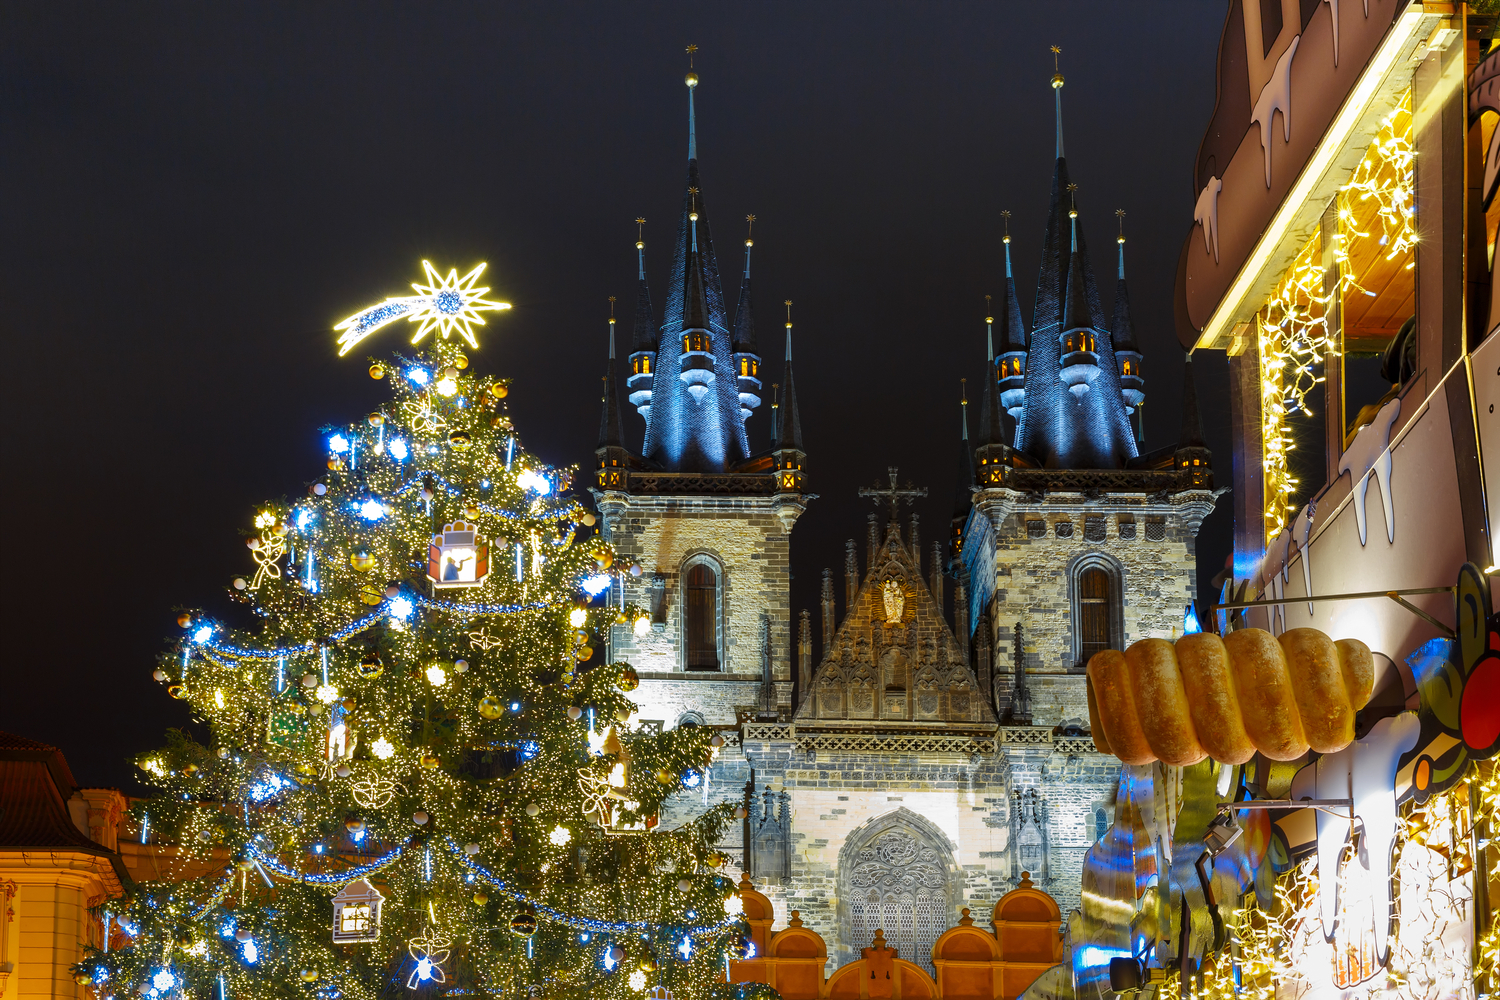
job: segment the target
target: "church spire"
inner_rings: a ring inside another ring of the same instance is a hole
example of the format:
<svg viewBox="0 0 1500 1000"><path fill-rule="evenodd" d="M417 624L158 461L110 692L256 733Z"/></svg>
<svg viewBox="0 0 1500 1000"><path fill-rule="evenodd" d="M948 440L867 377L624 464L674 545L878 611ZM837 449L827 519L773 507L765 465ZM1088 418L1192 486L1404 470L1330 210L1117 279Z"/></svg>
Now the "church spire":
<svg viewBox="0 0 1500 1000"><path fill-rule="evenodd" d="M1192 354L1188 353L1185 358L1182 425L1179 440L1179 448L1199 448L1206 447L1201 419L1198 406Z"/></svg>
<svg viewBox="0 0 1500 1000"><path fill-rule="evenodd" d="M635 245L638 259L638 282L632 340L632 352L629 358L630 374L627 379L628 398L649 425L655 356L657 349L657 330L645 271L643 229L646 219L637 217L638 237Z"/></svg>
<svg viewBox="0 0 1500 1000"><path fill-rule="evenodd" d="M1070 203L1071 246L1068 278L1061 335L1060 378L1073 396L1078 397L1088 393L1099 372L1097 342L1078 243L1076 203ZM1069 185L1070 193L1076 189L1076 185Z"/></svg>
<svg viewBox="0 0 1500 1000"><path fill-rule="evenodd" d="M751 291L751 255L753 247L753 224L756 217L751 214L746 216L747 234L745 241L745 262L734 328L732 363L736 374L741 419L747 419L761 403L760 395L762 384L759 375L760 357L757 353L756 338Z"/></svg>
<svg viewBox="0 0 1500 1000"><path fill-rule="evenodd" d="M616 320L613 314L614 310L615 296L609 296L610 308L608 343L608 359L606 371L603 379L604 385L603 404L598 446L602 448L623 446L623 439L619 407L615 383L616 350L615 343Z"/></svg>
<svg viewBox="0 0 1500 1000"><path fill-rule="evenodd" d="M987 335L986 360L986 377L981 398L979 441L981 446L999 445L1004 444L1004 431L1001 416L1002 408L998 395L997 372L994 336L994 316L991 308L992 298L986 294L986 314L985 319Z"/></svg>
<svg viewBox="0 0 1500 1000"><path fill-rule="evenodd" d="M699 173L694 99L700 77L691 69L684 80L689 91L689 162L678 241L674 251L666 308L660 330L653 372L652 410L642 457L666 472L727 472L750 456L732 353L732 342Z"/></svg>
<svg viewBox="0 0 1500 1000"><path fill-rule="evenodd" d="M1024 380L1028 339L1022 318L1013 272L1008 222L1011 214L1008 210L1001 213L1005 226L1003 240L1005 260L1005 277L1004 294L998 316L1000 331L999 343L992 351L994 374L999 385L1001 406L1015 419L1019 419L1025 399Z"/></svg>
<svg viewBox="0 0 1500 1000"><path fill-rule="evenodd" d="M1064 469L1121 469L1138 451L1120 385L1118 370L1087 251L1083 225L1078 217L1067 161L1060 155L1055 163L1032 325L1025 358L1023 402L1013 447L1044 467Z"/></svg>
<svg viewBox="0 0 1500 1000"><path fill-rule="evenodd" d="M961 379L961 432L954 514L955 519L965 516L972 505L972 488L975 482L973 451L969 436L967 414L966 379Z"/></svg>
<svg viewBox="0 0 1500 1000"><path fill-rule="evenodd" d="M1060 73L1059 60L1061 48L1054 44L1051 48L1054 58L1054 74L1051 80L1051 85L1054 91L1056 112L1056 159L1063 159L1065 155L1064 150L1062 113L1061 106L1061 90L1064 85L1064 76Z"/></svg>
<svg viewBox="0 0 1500 1000"><path fill-rule="evenodd" d="M1127 409L1137 417L1136 437L1138 442L1143 439L1143 429L1139 422L1139 410L1144 398L1141 366L1142 356L1136 345L1130 313L1124 263L1125 236L1123 232L1124 209L1115 211L1121 225L1117 238L1118 252L1118 272L1115 305L1111 329L1111 340L1119 368L1121 390Z"/></svg>
<svg viewBox="0 0 1500 1000"><path fill-rule="evenodd" d="M786 337L784 379L781 391L777 441L773 456L778 481L777 486L779 492L801 492L803 488L805 456L793 377L791 300L786 300Z"/></svg>

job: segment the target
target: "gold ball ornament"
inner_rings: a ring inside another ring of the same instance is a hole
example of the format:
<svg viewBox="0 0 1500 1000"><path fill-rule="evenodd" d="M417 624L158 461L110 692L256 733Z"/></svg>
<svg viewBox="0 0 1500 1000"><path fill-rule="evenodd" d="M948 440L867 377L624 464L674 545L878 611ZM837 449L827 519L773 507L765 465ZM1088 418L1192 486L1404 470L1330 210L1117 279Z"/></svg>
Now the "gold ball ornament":
<svg viewBox="0 0 1500 1000"><path fill-rule="evenodd" d="M575 655L578 662L584 662L591 658L594 652L593 646L583 645L578 648Z"/></svg>
<svg viewBox="0 0 1500 1000"><path fill-rule="evenodd" d="M655 776L656 780L661 784L665 786L670 785L675 781L675 776L671 771L665 768L661 768L656 771Z"/></svg>
<svg viewBox="0 0 1500 1000"><path fill-rule="evenodd" d="M92 976L86 973L77 973L74 977L76 983L85 986L92 984L93 981Z"/></svg>
<svg viewBox="0 0 1500 1000"><path fill-rule="evenodd" d="M472 522L477 520L482 513L481 509L475 505L471 504L466 506L464 512L467 519Z"/></svg>
<svg viewBox="0 0 1500 1000"><path fill-rule="evenodd" d="M465 369L469 366L470 362L466 355L462 354L457 354L454 360L455 366L460 370Z"/></svg>
<svg viewBox="0 0 1500 1000"><path fill-rule="evenodd" d="M596 522L597 519L593 513L585 512L581 518L581 523L587 526L593 526Z"/></svg>
<svg viewBox="0 0 1500 1000"><path fill-rule="evenodd" d="M421 759L421 765L424 769L431 770L435 770L439 767L441 762L437 756L430 754L424 754Z"/></svg>
<svg viewBox="0 0 1500 1000"><path fill-rule="evenodd" d="M478 701L477 710L481 717L487 720L499 719L504 712L504 706L500 699L493 696L485 696Z"/></svg>
<svg viewBox="0 0 1500 1000"><path fill-rule="evenodd" d="M384 665L382 660L378 653L372 651L364 656L358 668L358 673L362 678L371 679L377 678L383 673Z"/></svg>
<svg viewBox="0 0 1500 1000"><path fill-rule="evenodd" d="M359 597L362 602L369 606L375 606L380 604L383 599L382 589L373 584L364 584L359 591Z"/></svg>
<svg viewBox="0 0 1500 1000"><path fill-rule="evenodd" d="M718 852L713 852L706 856L703 863L707 866L713 868L717 868L723 866L729 860L726 855Z"/></svg>
<svg viewBox="0 0 1500 1000"><path fill-rule="evenodd" d="M317 969L307 968L300 971L300 978L306 982L315 982L319 977L319 973Z"/></svg>
<svg viewBox="0 0 1500 1000"><path fill-rule="evenodd" d="M168 687L168 692L171 697L178 700L186 700L190 695L188 688L182 684L176 684Z"/></svg>
<svg viewBox="0 0 1500 1000"><path fill-rule="evenodd" d="M636 670L626 663L622 668L619 677L616 682L616 686L622 691L628 693L634 691L639 687L640 679Z"/></svg>
<svg viewBox="0 0 1500 1000"><path fill-rule="evenodd" d="M602 549L596 553L594 557L597 564L601 569L609 569L613 565L614 557L612 553L606 549Z"/></svg>
<svg viewBox="0 0 1500 1000"><path fill-rule="evenodd" d="M448 442L451 447L461 450L469 447L471 443L471 437L467 432L459 430L454 430L448 436Z"/></svg>
<svg viewBox="0 0 1500 1000"><path fill-rule="evenodd" d="M349 557L350 567L361 572L367 572L374 568L376 563L375 557L367 549L361 548L353 551Z"/></svg>
<svg viewBox="0 0 1500 1000"><path fill-rule="evenodd" d="M659 967L659 963L654 953L650 949L646 949L639 960L638 967L642 972L651 973L657 971Z"/></svg>
<svg viewBox="0 0 1500 1000"><path fill-rule="evenodd" d="M373 363L369 369L369 374L371 378L376 380L384 378L386 371L384 366L379 363Z"/></svg>
<svg viewBox="0 0 1500 1000"><path fill-rule="evenodd" d="M344 463L339 457L335 456L329 458L327 461L327 469L336 471L344 468Z"/></svg>
<svg viewBox="0 0 1500 1000"><path fill-rule="evenodd" d="M357 833L365 828L365 824L363 820L357 817L350 817L346 819L344 826L351 833Z"/></svg>
<svg viewBox="0 0 1500 1000"><path fill-rule="evenodd" d="M473 901L476 905L483 906L487 904L490 899L484 891L476 891L472 897Z"/></svg>
<svg viewBox="0 0 1500 1000"><path fill-rule="evenodd" d="M685 84L690 88L695 88L699 82L699 78L696 73L690 71L685 76Z"/></svg>
<svg viewBox="0 0 1500 1000"><path fill-rule="evenodd" d="M501 382L495 382L490 385L488 390L495 399L505 399L508 395L508 386Z"/></svg>
<svg viewBox="0 0 1500 1000"><path fill-rule="evenodd" d="M342 699L341 704L346 711L353 711L356 707L357 703L355 698L351 697L346 697Z"/></svg>
<svg viewBox="0 0 1500 1000"><path fill-rule="evenodd" d="M178 626L185 629L191 626L192 620L191 614L183 613L178 615L177 622Z"/></svg>
<svg viewBox="0 0 1500 1000"><path fill-rule="evenodd" d="M368 414L367 421L371 427L381 427L385 422L385 416L381 413L376 411Z"/></svg>

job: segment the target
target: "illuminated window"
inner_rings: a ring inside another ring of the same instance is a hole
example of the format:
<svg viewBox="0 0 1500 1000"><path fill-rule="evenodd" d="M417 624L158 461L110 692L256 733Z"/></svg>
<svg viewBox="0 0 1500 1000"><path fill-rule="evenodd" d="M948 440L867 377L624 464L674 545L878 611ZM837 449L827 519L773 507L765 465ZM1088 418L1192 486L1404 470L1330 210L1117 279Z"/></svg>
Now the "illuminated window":
<svg viewBox="0 0 1500 1000"><path fill-rule="evenodd" d="M650 374L651 370L651 359L650 355L640 355L633 360L633 374Z"/></svg>
<svg viewBox="0 0 1500 1000"><path fill-rule="evenodd" d="M368 932L371 926L371 908L368 903L341 907L340 917L340 930L342 934L360 934Z"/></svg>
<svg viewBox="0 0 1500 1000"><path fill-rule="evenodd" d="M691 332L683 336L683 351L688 352L706 352L710 350L708 334L700 332Z"/></svg>
<svg viewBox="0 0 1500 1000"><path fill-rule="evenodd" d="M685 567L683 578L683 630L685 669L696 671L716 671L721 669L719 621L720 617L721 577L716 565L706 558L699 557Z"/></svg>

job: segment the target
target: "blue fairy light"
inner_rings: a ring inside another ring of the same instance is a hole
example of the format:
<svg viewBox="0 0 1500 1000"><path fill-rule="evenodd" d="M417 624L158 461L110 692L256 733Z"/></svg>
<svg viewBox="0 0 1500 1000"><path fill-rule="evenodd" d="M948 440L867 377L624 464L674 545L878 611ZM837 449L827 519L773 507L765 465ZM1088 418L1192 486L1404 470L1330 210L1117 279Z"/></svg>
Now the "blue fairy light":
<svg viewBox="0 0 1500 1000"><path fill-rule="evenodd" d="M420 385L426 385L430 379L430 373L425 369L418 367L414 367L407 370L406 377L415 384Z"/></svg>
<svg viewBox="0 0 1500 1000"><path fill-rule="evenodd" d="M388 601L388 609L391 616L404 621L414 612L413 602L405 596L399 596Z"/></svg>
<svg viewBox="0 0 1500 1000"><path fill-rule="evenodd" d="M257 946L253 939L248 939L244 942L242 951L245 962L252 965L258 963L259 951Z"/></svg>
<svg viewBox="0 0 1500 1000"><path fill-rule="evenodd" d="M193 641L200 644L209 640L213 636L214 628L212 624L204 624L197 629L193 634Z"/></svg>
<svg viewBox="0 0 1500 1000"><path fill-rule="evenodd" d="M581 587L590 597L596 597L610 586L612 579L609 574L597 574L587 578L582 582Z"/></svg>
<svg viewBox="0 0 1500 1000"><path fill-rule="evenodd" d="M389 453L396 461L401 462L405 461L409 455L409 450L405 441L400 438L393 438L386 446Z"/></svg>
<svg viewBox="0 0 1500 1000"><path fill-rule="evenodd" d="M346 437L338 432L329 437L328 442L328 447L330 451L336 454L340 454L349 450L349 443Z"/></svg>
<svg viewBox="0 0 1500 1000"><path fill-rule="evenodd" d="M295 521L296 527L300 530L304 530L312 523L315 518L315 513L307 509L302 509L298 511Z"/></svg>
<svg viewBox="0 0 1500 1000"><path fill-rule="evenodd" d="M686 962L691 961L694 948L694 943L692 937L685 935L675 949L679 956L681 961Z"/></svg>
<svg viewBox="0 0 1500 1000"><path fill-rule="evenodd" d="M375 521L384 517L388 511L385 506L375 499L371 498L358 505L357 510L361 517L370 521Z"/></svg>
<svg viewBox="0 0 1500 1000"><path fill-rule="evenodd" d="M170 970L165 968L157 971L152 978L152 983L155 988L162 991L169 990L176 984L176 978Z"/></svg>
<svg viewBox="0 0 1500 1000"><path fill-rule="evenodd" d="M702 783L703 777L701 772L697 769L690 769L681 777L681 783L684 788L691 789L698 788Z"/></svg>

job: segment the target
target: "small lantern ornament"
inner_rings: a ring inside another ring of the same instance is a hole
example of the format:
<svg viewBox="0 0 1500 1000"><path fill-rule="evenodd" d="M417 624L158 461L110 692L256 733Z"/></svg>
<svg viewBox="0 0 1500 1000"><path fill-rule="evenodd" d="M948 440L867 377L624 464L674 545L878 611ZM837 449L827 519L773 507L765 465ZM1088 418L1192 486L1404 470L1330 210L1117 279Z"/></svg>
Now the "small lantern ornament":
<svg viewBox="0 0 1500 1000"><path fill-rule="evenodd" d="M488 543L478 535L477 526L463 521L456 521L445 525L441 533L434 534L430 544L427 574L436 589L477 587L481 585L490 572Z"/></svg>
<svg viewBox="0 0 1500 1000"><path fill-rule="evenodd" d="M333 897L334 917L332 940L336 944L371 943L379 939L381 912L384 896L365 879L357 879L347 884Z"/></svg>

